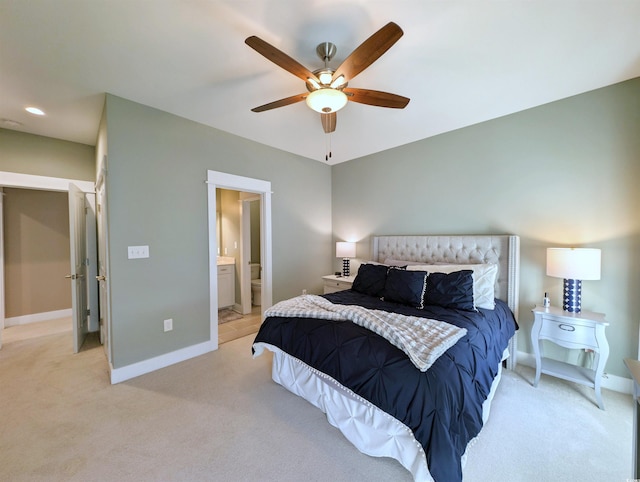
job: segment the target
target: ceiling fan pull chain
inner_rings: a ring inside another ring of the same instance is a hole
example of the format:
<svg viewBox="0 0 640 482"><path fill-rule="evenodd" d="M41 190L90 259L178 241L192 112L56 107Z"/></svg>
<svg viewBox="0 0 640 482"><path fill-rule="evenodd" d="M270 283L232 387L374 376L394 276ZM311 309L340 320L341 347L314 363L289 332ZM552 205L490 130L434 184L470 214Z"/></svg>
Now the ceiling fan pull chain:
<svg viewBox="0 0 640 482"><path fill-rule="evenodd" d="M328 138L329 134L325 134L325 161L328 162L329 158L328 152L329 152L328 142Z"/></svg>
<svg viewBox="0 0 640 482"><path fill-rule="evenodd" d="M331 133L327 133L325 139L325 149L326 153L325 157L325 161L328 161L332 157L331 146Z"/></svg>

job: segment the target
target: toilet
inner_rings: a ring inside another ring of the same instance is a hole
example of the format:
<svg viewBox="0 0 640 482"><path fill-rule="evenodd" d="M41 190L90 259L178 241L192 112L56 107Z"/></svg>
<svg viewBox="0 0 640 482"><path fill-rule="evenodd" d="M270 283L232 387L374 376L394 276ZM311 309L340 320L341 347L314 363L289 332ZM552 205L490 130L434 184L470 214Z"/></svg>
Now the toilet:
<svg viewBox="0 0 640 482"><path fill-rule="evenodd" d="M255 306L261 306L261 285L260 272L261 268L259 264L251 264L251 281L252 303Z"/></svg>

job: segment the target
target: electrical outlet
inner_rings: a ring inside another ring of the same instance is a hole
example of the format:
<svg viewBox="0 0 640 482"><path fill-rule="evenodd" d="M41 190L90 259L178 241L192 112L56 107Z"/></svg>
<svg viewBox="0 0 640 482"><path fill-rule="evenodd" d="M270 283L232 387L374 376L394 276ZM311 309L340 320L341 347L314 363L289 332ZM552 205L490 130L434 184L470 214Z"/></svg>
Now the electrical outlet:
<svg viewBox="0 0 640 482"><path fill-rule="evenodd" d="M307 290L305 289L302 290L302 295L306 295L307 294Z"/></svg>
<svg viewBox="0 0 640 482"><path fill-rule="evenodd" d="M173 319L165 319L164 322L164 332L172 331L173 329Z"/></svg>

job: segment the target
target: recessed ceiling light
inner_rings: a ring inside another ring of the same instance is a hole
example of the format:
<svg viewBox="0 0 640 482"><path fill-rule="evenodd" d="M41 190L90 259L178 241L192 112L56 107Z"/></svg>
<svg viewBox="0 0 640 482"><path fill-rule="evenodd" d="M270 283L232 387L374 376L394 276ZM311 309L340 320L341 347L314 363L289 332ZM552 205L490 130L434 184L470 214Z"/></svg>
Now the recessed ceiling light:
<svg viewBox="0 0 640 482"><path fill-rule="evenodd" d="M32 114L40 116L44 116L45 114L45 112L40 109L39 108L30 106L25 108L26 111Z"/></svg>

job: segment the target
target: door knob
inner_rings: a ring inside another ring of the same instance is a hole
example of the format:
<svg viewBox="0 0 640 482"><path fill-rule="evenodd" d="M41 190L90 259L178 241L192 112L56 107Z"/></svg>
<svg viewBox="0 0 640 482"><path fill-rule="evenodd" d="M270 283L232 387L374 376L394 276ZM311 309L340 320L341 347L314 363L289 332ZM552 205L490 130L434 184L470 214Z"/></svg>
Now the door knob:
<svg viewBox="0 0 640 482"><path fill-rule="evenodd" d="M106 277L101 275L97 276L96 275L96 280L101 281L105 281L106 279Z"/></svg>
<svg viewBox="0 0 640 482"><path fill-rule="evenodd" d="M75 275L70 274L65 276L66 279L70 279L74 280L78 277Z"/></svg>

